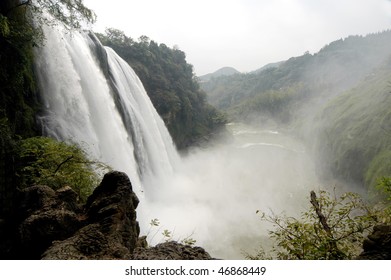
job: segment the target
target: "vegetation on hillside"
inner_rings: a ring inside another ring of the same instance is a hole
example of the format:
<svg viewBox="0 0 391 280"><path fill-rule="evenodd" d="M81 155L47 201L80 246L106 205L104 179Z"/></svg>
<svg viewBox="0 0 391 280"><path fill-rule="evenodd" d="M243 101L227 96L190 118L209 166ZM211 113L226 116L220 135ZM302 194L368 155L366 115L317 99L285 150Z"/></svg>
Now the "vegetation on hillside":
<svg viewBox="0 0 391 280"><path fill-rule="evenodd" d="M141 80L152 102L160 115L163 119L174 141L179 149L185 148L216 131L225 123L225 119L223 115L213 107L206 102L206 94L201 90L193 72L193 67L186 62L186 57L184 52L176 48L170 48L163 44L159 44L143 35L137 42L120 31L115 29L107 29L105 34L96 34L103 44L112 48L126 61L130 64Z"/></svg>
<svg viewBox="0 0 391 280"><path fill-rule="evenodd" d="M314 150L319 151L322 158L323 166L331 170L333 175L345 180L364 185L373 189L378 178L391 175L391 101L390 97L391 91L391 59L387 62L356 86L328 103L316 119L318 139Z"/></svg>

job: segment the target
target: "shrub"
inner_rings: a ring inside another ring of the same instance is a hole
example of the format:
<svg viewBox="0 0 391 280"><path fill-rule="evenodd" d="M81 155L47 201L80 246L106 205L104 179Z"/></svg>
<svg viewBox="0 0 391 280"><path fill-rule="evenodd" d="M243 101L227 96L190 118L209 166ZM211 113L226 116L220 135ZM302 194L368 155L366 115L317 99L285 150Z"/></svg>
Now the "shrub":
<svg viewBox="0 0 391 280"><path fill-rule="evenodd" d="M98 171L108 168L102 164L90 161L82 150L75 145L71 145L45 137L33 137L20 141L20 147L19 151L22 164L19 169L19 173L22 187L38 184L46 185L56 190L64 186L70 186L78 193L80 198L85 201L99 181Z"/></svg>

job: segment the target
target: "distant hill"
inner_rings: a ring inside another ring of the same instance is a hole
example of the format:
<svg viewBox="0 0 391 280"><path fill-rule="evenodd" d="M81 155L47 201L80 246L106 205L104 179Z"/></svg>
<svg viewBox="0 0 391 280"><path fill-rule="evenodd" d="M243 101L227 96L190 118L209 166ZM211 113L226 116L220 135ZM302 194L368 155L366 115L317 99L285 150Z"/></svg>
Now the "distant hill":
<svg viewBox="0 0 391 280"><path fill-rule="evenodd" d="M249 73L258 73L270 68L276 68L278 67L286 61L278 61L280 62L269 63L258 69L251 72Z"/></svg>
<svg viewBox="0 0 391 280"><path fill-rule="evenodd" d="M224 67L216 71L215 72L200 76L199 78L200 82L206 82L213 78L217 78L223 76L228 76L240 73L239 71L232 67Z"/></svg>

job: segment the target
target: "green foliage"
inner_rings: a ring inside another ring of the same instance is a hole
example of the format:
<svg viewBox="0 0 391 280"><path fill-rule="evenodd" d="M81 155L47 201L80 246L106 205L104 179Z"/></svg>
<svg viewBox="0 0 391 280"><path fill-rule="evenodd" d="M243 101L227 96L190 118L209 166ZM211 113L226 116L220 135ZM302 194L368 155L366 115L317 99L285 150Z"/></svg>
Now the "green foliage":
<svg viewBox="0 0 391 280"><path fill-rule="evenodd" d="M82 23L85 22L92 23L96 21L96 17L95 13L84 5L83 0L34 0L28 2L35 17L35 18L39 20L41 24L45 24L49 23L56 24L58 23L51 20L47 21L50 19L45 18L44 12L47 11L54 19L56 21L62 22L66 28L71 29L78 29L82 28Z"/></svg>
<svg viewBox="0 0 391 280"><path fill-rule="evenodd" d="M384 215L382 211L370 207L362 200L358 194L352 193L346 193L338 197L325 191L320 191L319 197L311 196L311 201L312 207L306 211L301 215L300 219L283 215L279 216L262 214L262 220L269 223L274 227L269 232L269 236L275 243L271 253L278 259L300 259L315 260L338 259L351 259L358 255L362 250L362 242L373 226L380 222ZM253 259L267 257L267 254L262 250L256 255L247 255L248 258Z"/></svg>
<svg viewBox="0 0 391 280"><path fill-rule="evenodd" d="M385 205L386 207L385 211L385 215L391 216L391 177L382 177L377 180L377 183L375 189L379 192L381 199L378 200L382 201Z"/></svg>
<svg viewBox="0 0 391 280"><path fill-rule="evenodd" d="M96 34L103 44L111 47L123 58L130 64L140 78L152 102L165 123L178 148L185 148L200 139L214 132L225 124L225 117L218 111L206 102L206 96L204 92L200 90L197 80L193 73L193 66L187 63L185 53L176 48L170 48L163 44L158 44L152 40L145 36L140 37L138 41L126 36L124 32L114 29L107 29L105 34Z"/></svg>
<svg viewBox="0 0 391 280"><path fill-rule="evenodd" d="M189 246L193 246L195 245L197 241L189 236L190 237L187 237L182 240L181 241L182 244Z"/></svg>
<svg viewBox="0 0 391 280"><path fill-rule="evenodd" d="M378 180L377 188L386 194L387 200L390 201L391 201L391 177L383 177Z"/></svg>
<svg viewBox="0 0 391 280"><path fill-rule="evenodd" d="M62 142L58 142L50 138L42 137L34 137L26 139L20 141L20 156L22 163L19 173L21 180L21 187L28 186L36 184L47 185L54 189L58 189L65 186L69 186L75 190L83 201L92 193L94 187L100 182L96 171L100 168L104 170L107 166L88 160L84 152L75 145L69 145Z"/></svg>
<svg viewBox="0 0 391 280"><path fill-rule="evenodd" d="M371 191L373 190L373 187L379 185L378 178L385 178L384 176L391 174L391 152L388 147L388 145L384 146L380 146L380 148L371 161L367 169L365 176L366 185L369 186ZM379 134L380 138L385 135Z"/></svg>
<svg viewBox="0 0 391 280"><path fill-rule="evenodd" d="M9 36L10 32L10 28L8 23L8 19L2 15L0 13L0 34L2 37L6 37Z"/></svg>

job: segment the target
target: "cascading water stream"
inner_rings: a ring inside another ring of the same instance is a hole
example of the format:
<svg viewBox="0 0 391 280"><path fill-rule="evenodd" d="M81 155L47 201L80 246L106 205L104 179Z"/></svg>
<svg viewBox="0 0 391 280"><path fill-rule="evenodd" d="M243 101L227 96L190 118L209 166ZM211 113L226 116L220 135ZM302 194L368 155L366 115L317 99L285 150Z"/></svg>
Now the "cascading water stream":
<svg viewBox="0 0 391 280"><path fill-rule="evenodd" d="M152 104L141 82L131 67L110 48L105 47L108 57L109 71L114 83L119 100L118 105L123 113L123 121L126 128L131 134L133 138L134 152L140 172L143 177L156 177L161 178L167 175L172 175L173 171L173 166L178 160L178 156L172 142L171 136L169 134L162 119L160 118Z"/></svg>
<svg viewBox="0 0 391 280"><path fill-rule="evenodd" d="M170 175L173 171L173 166L177 160L178 156L168 132L152 104L137 76L127 63L122 60L112 49L105 48L85 34L76 33L66 34L60 30L46 28L45 33L46 38L45 45L37 51L36 67L45 108L40 120L44 134L61 140L75 143L83 147L95 159L107 164L113 168L127 173L135 186L140 186L145 177ZM106 77L93 51L98 48L107 53L108 70L110 77Z"/></svg>

